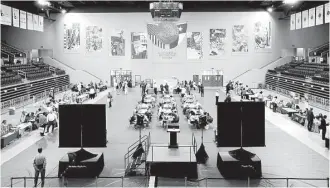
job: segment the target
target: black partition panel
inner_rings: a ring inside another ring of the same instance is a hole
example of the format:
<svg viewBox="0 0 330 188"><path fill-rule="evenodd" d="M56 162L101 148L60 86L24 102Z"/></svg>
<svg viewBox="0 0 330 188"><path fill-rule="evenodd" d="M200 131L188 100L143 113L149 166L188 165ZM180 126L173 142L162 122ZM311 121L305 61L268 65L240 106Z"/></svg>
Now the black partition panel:
<svg viewBox="0 0 330 188"><path fill-rule="evenodd" d="M263 102L242 102L242 129L243 127L242 136L242 141L243 147L264 147L265 145L265 107Z"/></svg>
<svg viewBox="0 0 330 188"><path fill-rule="evenodd" d="M228 103L221 102L217 104L218 110L217 114L218 130L218 134L217 138L218 146L221 147L240 147L241 145L241 104L236 102Z"/></svg>
<svg viewBox="0 0 330 188"><path fill-rule="evenodd" d="M104 104L100 105L91 104L83 105L78 104L76 105L59 105L59 147L65 148L88 147L106 147L106 108Z"/></svg>
<svg viewBox="0 0 330 188"><path fill-rule="evenodd" d="M261 147L265 146L265 111L263 102L235 102L227 103L221 102L217 104L218 112L218 135L217 137L218 147Z"/></svg>

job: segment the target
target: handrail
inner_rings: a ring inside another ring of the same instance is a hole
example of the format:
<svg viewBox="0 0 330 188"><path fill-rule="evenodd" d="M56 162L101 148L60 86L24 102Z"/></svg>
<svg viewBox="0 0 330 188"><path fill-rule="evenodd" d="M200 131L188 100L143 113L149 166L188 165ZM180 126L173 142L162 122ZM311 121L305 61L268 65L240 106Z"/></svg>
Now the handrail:
<svg viewBox="0 0 330 188"><path fill-rule="evenodd" d="M98 79L101 81L102 79L89 72L85 70L81 70L83 71Z"/></svg>
<svg viewBox="0 0 330 188"><path fill-rule="evenodd" d="M313 52L319 49L324 47L329 46L330 43L328 43L330 42L326 43L317 47L310 50L309 53Z"/></svg>
<svg viewBox="0 0 330 188"><path fill-rule="evenodd" d="M283 57L280 57L275 60L259 68L260 69L261 69L277 61Z"/></svg>
<svg viewBox="0 0 330 188"><path fill-rule="evenodd" d="M235 77L230 80L235 80L237 78L250 71L252 70L250 69L246 71Z"/></svg>
<svg viewBox="0 0 330 188"><path fill-rule="evenodd" d="M9 47L22 53L26 55L27 55L26 51L25 53L24 50L19 49L6 43L2 43L2 45L5 45Z"/></svg>
<svg viewBox="0 0 330 188"><path fill-rule="evenodd" d="M4 51L6 50L1 50L1 53L4 53L10 56L16 57L15 56L15 55L9 52Z"/></svg>
<svg viewBox="0 0 330 188"><path fill-rule="evenodd" d="M74 68L69 65L66 64L60 61L55 58L48 56L47 57L56 61L59 63L64 65L74 70L78 70Z"/></svg>

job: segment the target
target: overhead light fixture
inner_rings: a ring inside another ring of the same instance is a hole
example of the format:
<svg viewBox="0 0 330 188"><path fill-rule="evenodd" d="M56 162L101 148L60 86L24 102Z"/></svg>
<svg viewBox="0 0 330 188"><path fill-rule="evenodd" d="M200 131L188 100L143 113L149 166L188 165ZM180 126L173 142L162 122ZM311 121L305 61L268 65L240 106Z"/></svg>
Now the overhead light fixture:
<svg viewBox="0 0 330 188"><path fill-rule="evenodd" d="M64 10L63 8L61 11L62 14L65 14L66 12L65 8Z"/></svg>
<svg viewBox="0 0 330 188"><path fill-rule="evenodd" d="M293 4L299 1L297 0L284 0L283 3L286 4Z"/></svg>
<svg viewBox="0 0 330 188"><path fill-rule="evenodd" d="M268 7L270 8L267 8L268 13L269 12L273 12L273 8L272 7Z"/></svg>
<svg viewBox="0 0 330 188"><path fill-rule="evenodd" d="M39 4L43 6L48 5L46 4L50 3L45 0L38 0L38 4Z"/></svg>

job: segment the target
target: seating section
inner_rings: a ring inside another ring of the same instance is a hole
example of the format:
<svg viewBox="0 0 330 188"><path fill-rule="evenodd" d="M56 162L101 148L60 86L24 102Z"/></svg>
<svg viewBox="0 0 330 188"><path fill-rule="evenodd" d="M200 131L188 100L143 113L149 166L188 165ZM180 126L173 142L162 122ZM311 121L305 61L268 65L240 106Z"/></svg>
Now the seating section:
<svg viewBox="0 0 330 188"><path fill-rule="evenodd" d="M329 69L328 64L313 63L301 62L291 62L289 63L275 68L275 70L269 70L268 73L272 74L276 74L281 73L281 75L288 77L294 78L301 79L311 78L314 82L328 84L329 82Z"/></svg>
<svg viewBox="0 0 330 188"><path fill-rule="evenodd" d="M7 54L11 54L15 56L16 57L22 57L22 58L26 57L26 55L23 50L20 50L9 45L4 42L1 42L1 51L3 51L7 53Z"/></svg>
<svg viewBox="0 0 330 188"><path fill-rule="evenodd" d="M22 82L22 78L17 73L13 72L9 72L3 71L1 69L1 85L2 87L8 85L20 83Z"/></svg>

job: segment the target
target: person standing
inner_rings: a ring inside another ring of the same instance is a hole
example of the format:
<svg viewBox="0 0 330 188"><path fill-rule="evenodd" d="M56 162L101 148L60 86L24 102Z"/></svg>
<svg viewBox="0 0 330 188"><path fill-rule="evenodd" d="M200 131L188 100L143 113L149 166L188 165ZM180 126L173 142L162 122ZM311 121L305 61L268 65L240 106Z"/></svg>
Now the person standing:
<svg viewBox="0 0 330 188"><path fill-rule="evenodd" d="M153 85L155 95L157 95L157 86L156 81Z"/></svg>
<svg viewBox="0 0 330 188"><path fill-rule="evenodd" d="M52 131L53 133L56 121L56 116L53 112L52 110L47 116L47 120L48 124L46 133L50 132L49 131L50 126L52 126Z"/></svg>
<svg viewBox="0 0 330 188"><path fill-rule="evenodd" d="M228 93L226 99L223 101L228 103L231 102L231 98L230 93Z"/></svg>
<svg viewBox="0 0 330 188"><path fill-rule="evenodd" d="M35 171L34 183L34 187L38 187L37 186L39 175L40 173L41 175L41 187L44 187L45 174L46 166L46 158L42 153L42 148L38 148L38 153L36 157L34 159L33 164Z"/></svg>
<svg viewBox="0 0 330 188"><path fill-rule="evenodd" d="M321 116L321 121L320 128L322 131L322 140L325 140L326 129L328 129L325 127L329 125L326 123L326 120L327 116L325 115L323 116Z"/></svg>
<svg viewBox="0 0 330 188"><path fill-rule="evenodd" d="M273 107L273 112L276 112L277 106L277 96L273 97L271 104Z"/></svg>
<svg viewBox="0 0 330 188"><path fill-rule="evenodd" d="M128 86L127 82L125 82L124 87L124 92L126 96L128 93Z"/></svg>
<svg viewBox="0 0 330 188"><path fill-rule="evenodd" d="M112 107L112 97L111 92L108 92L107 101L109 105L109 108Z"/></svg>
<svg viewBox="0 0 330 188"><path fill-rule="evenodd" d="M219 94L218 89L215 94L216 102L216 106L218 104Z"/></svg>
<svg viewBox="0 0 330 188"><path fill-rule="evenodd" d="M201 93L201 97L204 97L204 87L202 83L199 87L200 93Z"/></svg>
<svg viewBox="0 0 330 188"><path fill-rule="evenodd" d="M313 123L314 117L315 119L313 112L313 108L310 108L310 109L307 113L308 127L307 127L310 132L312 129Z"/></svg>
<svg viewBox="0 0 330 188"><path fill-rule="evenodd" d="M229 93L230 89L231 81L229 81L229 82L226 86L226 95Z"/></svg>
<svg viewBox="0 0 330 188"><path fill-rule="evenodd" d="M198 84L198 88L200 94L201 92L201 82L199 80Z"/></svg>

